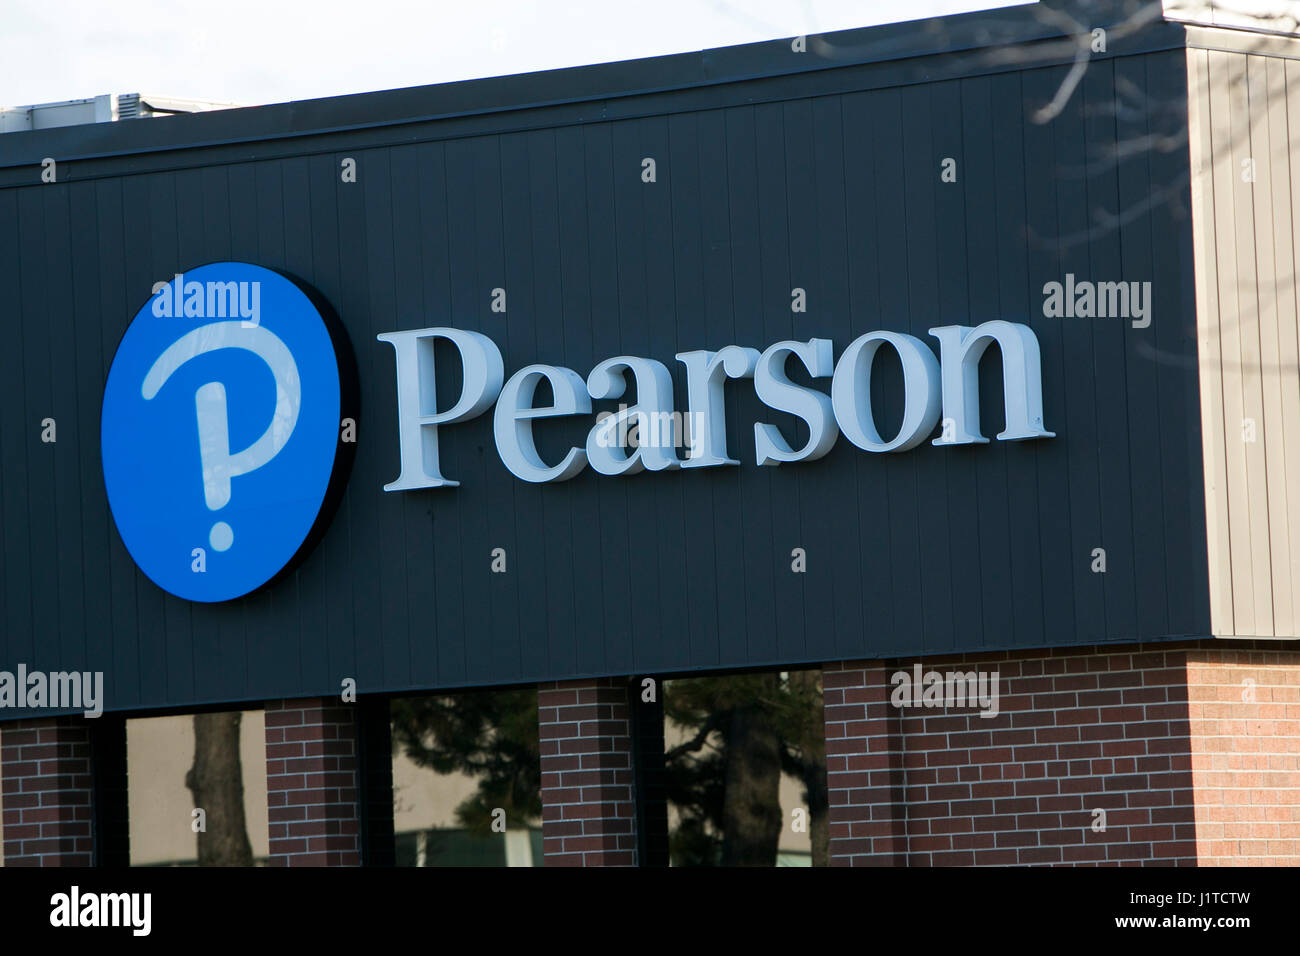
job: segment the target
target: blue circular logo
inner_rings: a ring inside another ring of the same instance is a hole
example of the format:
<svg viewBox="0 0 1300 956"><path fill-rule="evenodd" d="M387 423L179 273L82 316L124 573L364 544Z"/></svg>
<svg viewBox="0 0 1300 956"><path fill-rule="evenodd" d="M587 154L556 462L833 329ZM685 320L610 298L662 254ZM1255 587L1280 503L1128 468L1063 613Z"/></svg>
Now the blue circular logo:
<svg viewBox="0 0 1300 956"><path fill-rule="evenodd" d="M201 266L160 284L130 324L115 354L105 388L101 424L101 453L108 501L121 538L138 567L162 589L195 602L218 602L240 597L265 584L307 552L323 530L346 479L352 445L340 440L343 419L355 411L344 370L350 369L351 354L327 307L292 279L268 269L244 263L224 262Z"/></svg>

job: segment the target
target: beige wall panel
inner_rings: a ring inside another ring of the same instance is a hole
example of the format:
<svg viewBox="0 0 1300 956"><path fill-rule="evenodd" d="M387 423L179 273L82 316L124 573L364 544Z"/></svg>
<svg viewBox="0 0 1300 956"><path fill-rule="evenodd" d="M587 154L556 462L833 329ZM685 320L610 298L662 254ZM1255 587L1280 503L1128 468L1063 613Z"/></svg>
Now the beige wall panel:
<svg viewBox="0 0 1300 956"><path fill-rule="evenodd" d="M1205 488L1212 629L1217 636L1300 637L1300 605L1295 591L1300 569L1300 335L1296 229L1300 221L1300 193L1292 183L1294 157L1300 157L1300 68L1294 60L1248 53L1192 49L1188 51L1189 127Z"/></svg>
<svg viewBox="0 0 1300 956"><path fill-rule="evenodd" d="M1228 482L1223 422L1222 345L1218 322L1219 306L1217 226L1211 132L1208 53L1203 50L1188 49L1189 133L1192 169L1193 247L1197 302L1197 334L1201 370L1200 382L1209 579L1212 630L1216 634L1235 634L1233 582L1227 500Z"/></svg>
<svg viewBox="0 0 1300 956"><path fill-rule="evenodd" d="M1294 275L1289 263L1290 231L1275 228L1280 217L1290 222L1288 170L1274 166L1273 120L1285 103L1285 87L1271 85L1270 57L1249 56L1247 70L1250 105L1250 150L1256 178L1253 194L1258 273L1260 370L1263 406L1263 429L1257 440L1262 442L1265 459L1268 512L1268 532L1273 625L1273 634L1295 634L1293 600L1291 591L1292 565L1288 518L1288 491L1286 478L1282 402L1285 376L1279 332L1281 318L1294 302Z"/></svg>

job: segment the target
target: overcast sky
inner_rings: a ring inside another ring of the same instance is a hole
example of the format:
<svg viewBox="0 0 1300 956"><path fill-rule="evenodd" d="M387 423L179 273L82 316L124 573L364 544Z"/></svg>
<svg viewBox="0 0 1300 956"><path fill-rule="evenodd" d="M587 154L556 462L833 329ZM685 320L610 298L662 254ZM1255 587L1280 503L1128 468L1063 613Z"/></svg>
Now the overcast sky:
<svg viewBox="0 0 1300 956"><path fill-rule="evenodd" d="M296 0L61 0L0 0L0 107L130 92L254 104L393 88L665 54L1008 5L1016 0Z"/></svg>

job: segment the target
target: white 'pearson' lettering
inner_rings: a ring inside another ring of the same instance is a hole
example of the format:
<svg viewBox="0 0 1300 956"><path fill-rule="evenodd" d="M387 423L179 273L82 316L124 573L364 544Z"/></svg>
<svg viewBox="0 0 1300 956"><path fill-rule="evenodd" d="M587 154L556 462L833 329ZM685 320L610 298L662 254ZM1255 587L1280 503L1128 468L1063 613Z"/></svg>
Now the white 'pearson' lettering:
<svg viewBox="0 0 1300 956"><path fill-rule="evenodd" d="M801 449L792 448L776 424L754 423L754 462L761 467L816 460L830 451L841 432L857 447L872 453L903 453L926 441L943 417L944 427L934 446L988 443L979 426L979 361L989 345L997 345L1001 356L1005 426L996 439L1010 441L1055 437L1043 424L1040 346L1031 328L1021 324L996 319L973 327L953 325L928 330L939 343L939 357L917 337L886 331L869 332L852 341L836 363L830 339L777 342L763 351L740 345L678 353L675 358L685 366L689 420L699 426L680 459L674 435L657 433L631 447L610 438L630 424L670 431L685 417L675 410L672 379L667 366L653 359L622 355L599 362L586 378L566 367L531 364L505 380L501 350L484 334L451 328L432 328L384 333L376 337L395 348L400 472L385 491L457 486L457 481L442 474L437 429L480 416L494 402L494 440L504 466L522 481L544 483L570 480L588 466L606 476L632 475L639 472L740 465L727 451L724 391L727 380L752 379L756 395L765 406L803 419L809 434ZM571 447L558 463L544 462L533 439L533 424L538 419L592 414L592 400L621 399L630 383L635 387L636 403L598 416L582 447ZM897 353L903 372L904 397L901 427L894 437L880 436L871 407L871 369L876 352L886 344ZM440 339L454 346L460 358L462 391L450 409L438 411L433 345ZM830 378L830 394L793 382L786 373L790 359L797 360L810 378ZM536 391L544 381L553 398L550 406L535 406Z"/></svg>

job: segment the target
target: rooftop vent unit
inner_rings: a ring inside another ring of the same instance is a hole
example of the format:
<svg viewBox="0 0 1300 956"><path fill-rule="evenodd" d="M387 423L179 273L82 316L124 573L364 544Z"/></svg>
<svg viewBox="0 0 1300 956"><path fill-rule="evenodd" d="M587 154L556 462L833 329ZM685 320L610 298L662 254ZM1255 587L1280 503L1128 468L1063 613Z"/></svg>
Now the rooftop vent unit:
<svg viewBox="0 0 1300 956"><path fill-rule="evenodd" d="M109 94L89 98L9 108L0 108L0 132L26 131L65 126L162 116L230 108L235 108L237 104L185 99L136 93L123 94Z"/></svg>

